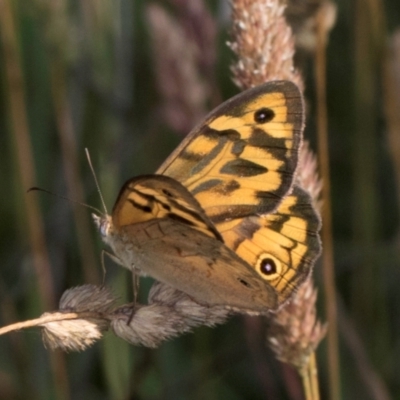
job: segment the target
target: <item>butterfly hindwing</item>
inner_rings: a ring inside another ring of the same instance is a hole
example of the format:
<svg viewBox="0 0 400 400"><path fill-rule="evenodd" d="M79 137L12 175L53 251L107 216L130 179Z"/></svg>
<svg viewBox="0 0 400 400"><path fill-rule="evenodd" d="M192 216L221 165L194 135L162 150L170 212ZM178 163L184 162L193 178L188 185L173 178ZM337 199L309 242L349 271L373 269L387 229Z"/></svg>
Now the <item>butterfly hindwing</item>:
<svg viewBox="0 0 400 400"><path fill-rule="evenodd" d="M253 266L261 278L269 282L275 289L279 297L279 303L283 303L301 282L305 280L311 271L314 262L321 250L321 246L318 234L320 227L320 220L312 205L309 195L300 187L294 186L292 193L285 198L274 213L266 216L252 216L241 219L229 221L215 225L222 235L226 245L233 250L243 259Z"/></svg>
<svg viewBox="0 0 400 400"><path fill-rule="evenodd" d="M167 284L188 294L202 304L209 305L219 305L238 310L250 312L264 313L279 306L277 292L269 285L260 279L255 271L249 268L248 264L220 241L182 222L172 220L168 218L161 218L142 223L127 225L121 229L120 234L130 239L128 243L118 242L116 249L124 265L134 265L136 270L145 275L149 275L159 281Z"/></svg>

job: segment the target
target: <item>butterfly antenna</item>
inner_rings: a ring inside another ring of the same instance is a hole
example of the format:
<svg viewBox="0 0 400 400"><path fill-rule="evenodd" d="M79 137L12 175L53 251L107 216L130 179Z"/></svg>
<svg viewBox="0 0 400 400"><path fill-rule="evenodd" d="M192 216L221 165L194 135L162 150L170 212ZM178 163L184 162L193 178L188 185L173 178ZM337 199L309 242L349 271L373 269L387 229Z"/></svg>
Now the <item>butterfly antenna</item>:
<svg viewBox="0 0 400 400"><path fill-rule="evenodd" d="M54 196L61 199L66 200L73 203L78 204L85 207L93 210L100 214L102 214L102 212L98 209L92 206L85 203L80 202L75 200L73 200L65 196L60 195L52 192L46 189L45 189L38 187L32 187L27 190L27 193L33 191L40 191Z"/></svg>
<svg viewBox="0 0 400 400"><path fill-rule="evenodd" d="M90 168L96 185L97 190L99 194L100 198L104 211L106 215L108 214L105 202L98 182L97 177L92 164L89 151L88 148L85 148L86 155L88 162ZM104 213L99 213L102 214Z"/></svg>

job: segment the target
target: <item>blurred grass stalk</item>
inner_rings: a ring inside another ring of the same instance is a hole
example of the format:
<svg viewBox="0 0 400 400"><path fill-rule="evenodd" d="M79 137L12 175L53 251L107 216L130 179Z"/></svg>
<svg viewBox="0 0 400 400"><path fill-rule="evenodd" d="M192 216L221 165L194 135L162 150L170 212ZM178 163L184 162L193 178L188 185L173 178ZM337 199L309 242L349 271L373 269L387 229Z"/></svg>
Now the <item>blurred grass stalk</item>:
<svg viewBox="0 0 400 400"><path fill-rule="evenodd" d="M354 246L357 252L356 262L352 271L351 294L351 307L356 325L364 334L364 340L371 357L377 365L385 363L385 355L391 352L390 335L388 329L390 322L387 307L389 299L384 280L382 257L379 253L379 242L382 238L382 223L378 217L379 213L385 213L385 209L380 210L379 192L381 175L378 169L380 138L377 134L381 111L379 81L376 77L381 77L382 62L386 37L386 25L383 5L381 0L356 0L354 8L354 88L354 130L352 147L354 196L352 201L353 215L352 226Z"/></svg>
<svg viewBox="0 0 400 400"><path fill-rule="evenodd" d="M323 245L322 260L323 268L324 286L326 297L326 311L329 327L327 336L328 356L329 393L331 400L340 400L340 369L337 316L337 307L333 249L333 235L332 226L330 176L329 159L328 128L327 100L326 89L326 51L329 32L333 26L335 20L336 10L335 5L330 2L324 2L316 16L316 22L315 77L316 85L317 122L318 152L319 165L323 182L322 199L323 204L322 209L322 239Z"/></svg>
<svg viewBox="0 0 400 400"><path fill-rule="evenodd" d="M68 99L66 84L67 80L67 76L65 66L61 60L56 58L50 58L51 86L57 124L57 130L61 146L62 163L64 168L69 197L75 201L83 203L85 198L83 184L83 180L79 172L79 158L71 109ZM72 207L81 261L85 277L85 282L99 282L99 270L92 238L93 227L89 222L87 210L83 207L74 205ZM83 154L82 148L80 153Z"/></svg>
<svg viewBox="0 0 400 400"><path fill-rule="evenodd" d="M69 197L74 200L83 203L85 202L83 180L79 172L79 153L83 154L83 148L78 150L74 120L67 87L69 82L68 75L68 69L76 59L76 50L77 44L72 32L71 26L72 22L69 20L68 5L67 0L49 1L35 0L37 8L42 19L47 16L42 28L46 41L48 61L50 73L50 84L58 135L61 147L62 164L66 181ZM86 282L94 283L99 281L99 270L92 238L93 229L89 221L88 211L82 206L72 206L75 227L81 262Z"/></svg>
<svg viewBox="0 0 400 400"><path fill-rule="evenodd" d="M35 183L35 168L30 140L26 108L24 81L22 69L18 36L13 7L14 2L10 0L0 0L0 26L3 45L5 67L8 86L8 100L10 116L10 129L12 133L22 188L26 190ZM40 209L37 199L33 196L27 197L24 192L19 193L25 200L25 217L28 222L22 221L21 226L28 226L27 235L33 256L33 263L36 273L38 288L38 294L41 301L41 307L48 309L54 308L55 304L53 281ZM49 354L53 369L53 380L56 393L58 399L67 399L69 395L69 385L66 372L65 360L63 355L58 352Z"/></svg>
<svg viewBox="0 0 400 400"><path fill-rule="evenodd" d="M394 171L397 184L398 209L400 210L400 116L399 112L400 108L400 28L398 28L396 32L391 37L387 47L384 61L383 80L384 104L384 110L386 114L387 129L389 145L389 150L391 154L393 162L395 166Z"/></svg>

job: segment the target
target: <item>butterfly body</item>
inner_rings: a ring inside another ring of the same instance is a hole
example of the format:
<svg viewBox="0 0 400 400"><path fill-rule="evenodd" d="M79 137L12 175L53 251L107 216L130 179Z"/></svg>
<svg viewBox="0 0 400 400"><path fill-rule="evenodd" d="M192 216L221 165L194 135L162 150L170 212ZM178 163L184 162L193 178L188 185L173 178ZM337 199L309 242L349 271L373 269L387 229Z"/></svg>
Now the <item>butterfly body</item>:
<svg viewBox="0 0 400 400"><path fill-rule="evenodd" d="M104 241L109 245L118 261L127 268L152 277L188 294L200 303L211 306L218 305L251 313L263 313L276 309L287 300L300 283L309 275L313 264L320 251L318 232L320 223L308 194L294 183L304 118L302 97L297 87L288 81L279 81L265 84L242 93L223 104L211 113L188 136L163 164L155 175L140 176L130 180L122 187L111 216L95 217Z"/></svg>

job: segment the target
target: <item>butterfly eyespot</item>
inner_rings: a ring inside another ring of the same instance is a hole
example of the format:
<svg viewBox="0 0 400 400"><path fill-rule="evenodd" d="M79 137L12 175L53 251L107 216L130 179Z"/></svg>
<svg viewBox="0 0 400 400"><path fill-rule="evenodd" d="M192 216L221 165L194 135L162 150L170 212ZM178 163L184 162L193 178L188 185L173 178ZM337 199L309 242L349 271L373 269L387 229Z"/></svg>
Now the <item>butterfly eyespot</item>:
<svg viewBox="0 0 400 400"><path fill-rule="evenodd" d="M275 114L273 110L265 107L258 110L254 113L254 118L255 122L259 124L263 124L271 121L275 116Z"/></svg>
<svg viewBox="0 0 400 400"><path fill-rule="evenodd" d="M276 267L275 263L272 259L268 258L266 258L262 260L260 264L260 271L265 274L268 275L275 274L276 272Z"/></svg>
<svg viewBox="0 0 400 400"><path fill-rule="evenodd" d="M268 254L262 254L259 258L257 262L257 269L261 276L265 279L272 280L272 279L276 279L279 274L280 276L281 267L281 263L274 257Z"/></svg>

